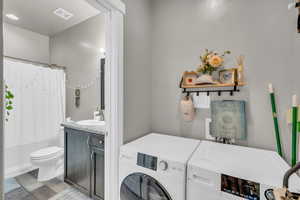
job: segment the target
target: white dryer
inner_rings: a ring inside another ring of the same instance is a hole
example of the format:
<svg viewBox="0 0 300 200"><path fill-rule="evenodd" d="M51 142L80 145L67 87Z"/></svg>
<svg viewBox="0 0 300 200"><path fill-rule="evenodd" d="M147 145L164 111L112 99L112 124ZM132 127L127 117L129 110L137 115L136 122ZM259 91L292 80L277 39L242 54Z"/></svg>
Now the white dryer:
<svg viewBox="0 0 300 200"><path fill-rule="evenodd" d="M188 164L187 195L187 200L241 200L245 199L258 200L265 200L265 194L270 195L268 188L269 189L282 187L284 173L291 167L275 152L257 149L217 143L212 142L202 141L198 148L193 155ZM292 191L299 193L300 189L300 185L299 176L293 175L290 179L289 185Z"/></svg>
<svg viewBox="0 0 300 200"><path fill-rule="evenodd" d="M120 152L120 200L184 200L186 191L186 171L187 163L192 154L200 143L200 140L189 139L152 133L146 136L129 143L122 146Z"/></svg>

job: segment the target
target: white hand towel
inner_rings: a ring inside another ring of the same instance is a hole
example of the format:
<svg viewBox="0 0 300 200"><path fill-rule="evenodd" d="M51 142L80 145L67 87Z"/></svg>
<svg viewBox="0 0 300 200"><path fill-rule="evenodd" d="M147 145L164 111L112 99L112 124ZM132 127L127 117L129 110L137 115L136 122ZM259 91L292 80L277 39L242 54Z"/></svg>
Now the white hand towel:
<svg viewBox="0 0 300 200"><path fill-rule="evenodd" d="M208 95L205 93L200 93L198 97L196 93L193 94L193 99L194 107L198 109L209 109L210 107L210 96L206 96Z"/></svg>
<svg viewBox="0 0 300 200"><path fill-rule="evenodd" d="M195 116L195 110L193 102L191 97L184 97L181 101L181 110L183 118L186 121L190 121L194 120Z"/></svg>

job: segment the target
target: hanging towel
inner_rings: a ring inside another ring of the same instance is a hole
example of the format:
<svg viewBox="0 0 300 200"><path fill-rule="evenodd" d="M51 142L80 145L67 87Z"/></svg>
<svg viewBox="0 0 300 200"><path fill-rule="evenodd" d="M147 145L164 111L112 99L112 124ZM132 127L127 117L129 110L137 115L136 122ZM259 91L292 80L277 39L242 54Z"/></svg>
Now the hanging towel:
<svg viewBox="0 0 300 200"><path fill-rule="evenodd" d="M195 94L193 94L193 103L195 108L198 109L209 109L210 107L210 96L206 96L208 95L204 93L200 93L199 95Z"/></svg>
<svg viewBox="0 0 300 200"><path fill-rule="evenodd" d="M194 120L195 116L195 110L193 102L191 98L192 97L186 96L188 97L184 97L181 101L181 108L182 116L185 122L186 121L190 121Z"/></svg>

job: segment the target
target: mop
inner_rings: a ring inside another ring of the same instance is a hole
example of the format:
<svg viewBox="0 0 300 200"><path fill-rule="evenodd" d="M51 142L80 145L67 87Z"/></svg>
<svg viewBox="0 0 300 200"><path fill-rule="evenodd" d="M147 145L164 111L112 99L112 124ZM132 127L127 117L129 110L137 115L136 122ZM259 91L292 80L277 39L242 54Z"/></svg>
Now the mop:
<svg viewBox="0 0 300 200"><path fill-rule="evenodd" d="M278 124L277 111L275 97L274 90L272 84L269 84L269 90L271 102L273 118L275 131L276 142L277 146L277 150L278 154L282 157L283 155L281 146L281 142L279 128Z"/></svg>

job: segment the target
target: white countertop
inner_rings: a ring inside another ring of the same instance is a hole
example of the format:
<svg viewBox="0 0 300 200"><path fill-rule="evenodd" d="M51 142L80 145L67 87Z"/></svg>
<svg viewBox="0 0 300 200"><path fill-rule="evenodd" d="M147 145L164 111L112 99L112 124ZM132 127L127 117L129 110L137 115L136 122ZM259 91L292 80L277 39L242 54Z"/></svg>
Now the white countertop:
<svg viewBox="0 0 300 200"><path fill-rule="evenodd" d="M99 134L104 135L106 131L106 127L104 126L102 126L80 125L75 122L64 122L60 125L66 128L68 128L82 131L90 133Z"/></svg>

